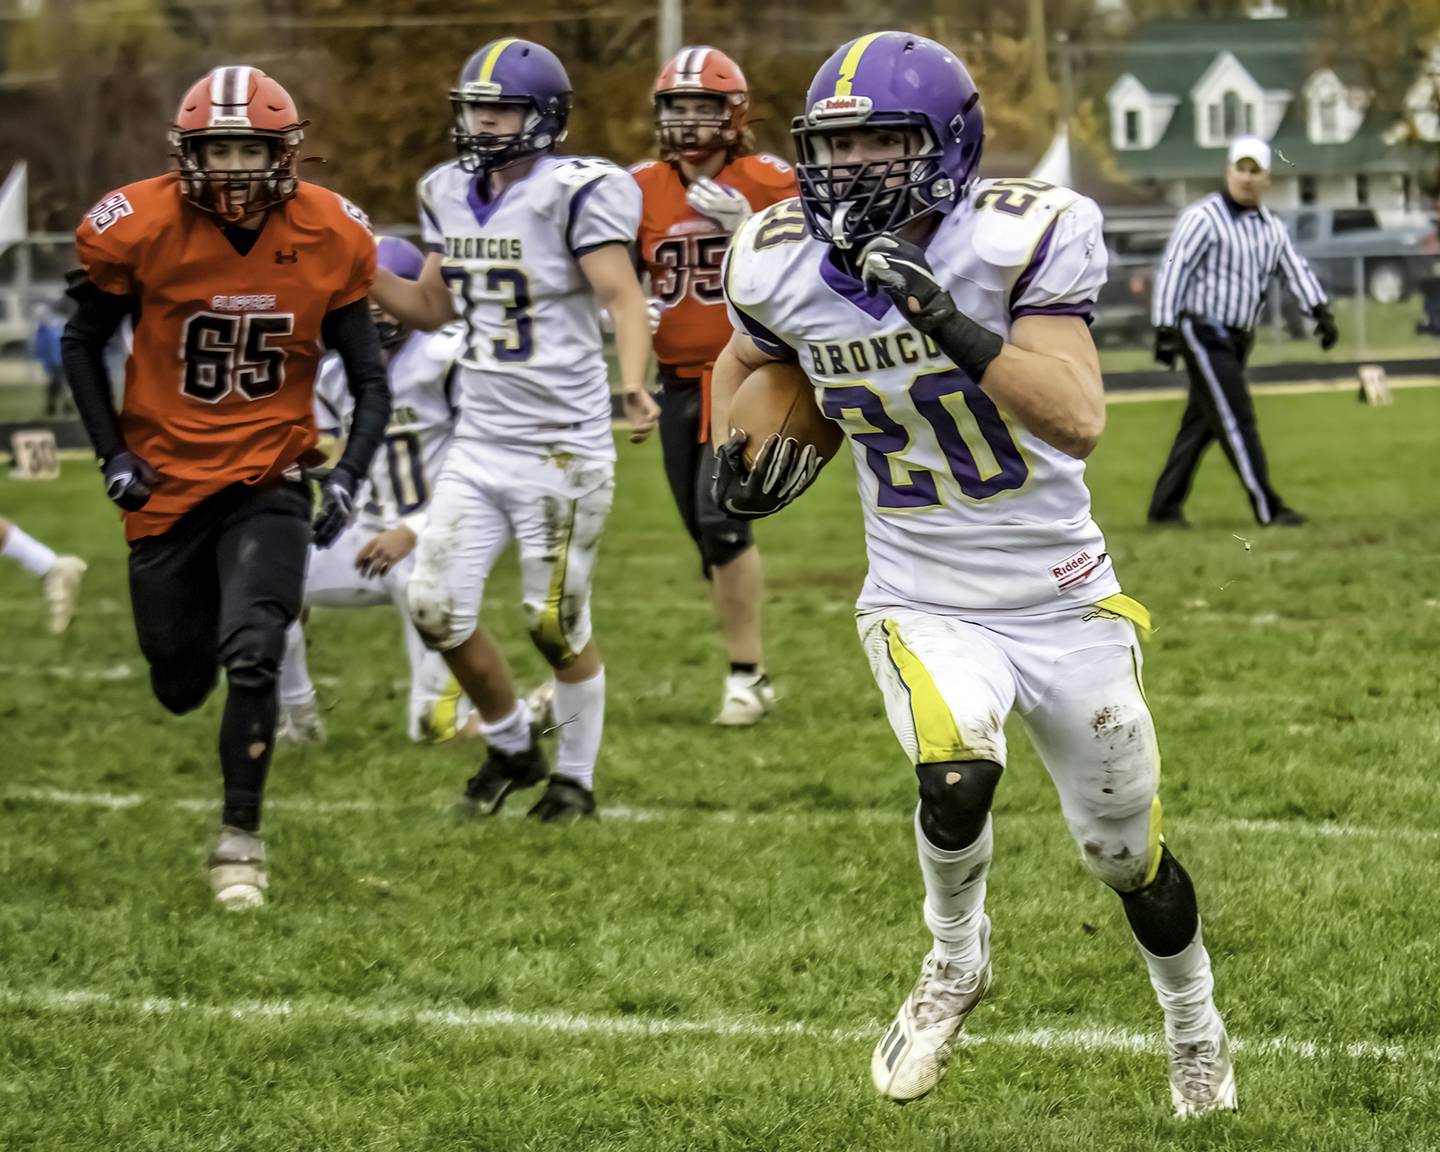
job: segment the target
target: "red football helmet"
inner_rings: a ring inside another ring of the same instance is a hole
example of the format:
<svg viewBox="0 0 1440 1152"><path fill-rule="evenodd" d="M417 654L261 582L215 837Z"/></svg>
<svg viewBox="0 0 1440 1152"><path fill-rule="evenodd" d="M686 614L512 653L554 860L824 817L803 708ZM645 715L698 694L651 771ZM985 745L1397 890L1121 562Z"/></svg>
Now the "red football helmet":
<svg viewBox="0 0 1440 1152"><path fill-rule="evenodd" d="M723 52L708 46L684 47L662 70L653 89L657 137L663 154L697 161L716 151L733 148L740 141L747 122L749 104L747 82L739 66ZM707 117L678 117L667 115L667 104L673 97L708 96L718 99L717 114Z"/></svg>
<svg viewBox="0 0 1440 1152"><path fill-rule="evenodd" d="M192 86L182 99L170 136L183 180L184 195L197 207L233 222L293 197L297 188L298 151L307 121L300 121L294 102L283 87L259 69L246 66L218 67ZM267 143L271 159L264 168L208 168L203 143L216 138L257 138Z"/></svg>

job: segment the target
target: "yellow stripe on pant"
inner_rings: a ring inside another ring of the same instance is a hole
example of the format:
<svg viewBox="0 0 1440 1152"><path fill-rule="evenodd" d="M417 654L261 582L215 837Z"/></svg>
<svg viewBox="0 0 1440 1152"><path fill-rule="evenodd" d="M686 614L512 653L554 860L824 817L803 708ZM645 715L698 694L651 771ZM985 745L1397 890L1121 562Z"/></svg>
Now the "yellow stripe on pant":
<svg viewBox="0 0 1440 1152"><path fill-rule="evenodd" d="M917 763L936 763L973 758L967 750L952 714L928 670L904 641L895 622L887 620L883 624L889 655L897 674L909 696L912 720L917 742Z"/></svg>
<svg viewBox="0 0 1440 1152"><path fill-rule="evenodd" d="M537 645L554 667L562 668L572 663L578 654L573 651L564 624L562 607L568 570L568 558L577 517L578 501L572 500L564 537L555 564L549 589L536 627Z"/></svg>

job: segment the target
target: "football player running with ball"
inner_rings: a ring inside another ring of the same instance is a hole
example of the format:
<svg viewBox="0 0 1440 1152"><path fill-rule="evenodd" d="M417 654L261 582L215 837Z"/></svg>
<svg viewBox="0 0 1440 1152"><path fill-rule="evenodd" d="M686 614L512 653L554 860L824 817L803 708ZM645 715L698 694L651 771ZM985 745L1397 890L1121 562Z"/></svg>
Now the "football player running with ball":
<svg viewBox="0 0 1440 1152"><path fill-rule="evenodd" d="M218 67L185 94L171 134L180 170L111 192L87 214L76 233L79 263L70 291L79 306L62 339L66 374L103 471L108 497L124 511L132 602L138 637L158 700L173 713L191 712L207 698L222 666L229 682L218 747L224 786L221 830L209 864L214 895L228 909L259 906L269 877L259 828L264 785L276 738L278 673L288 627L299 613L312 525L312 500L300 466L321 460L312 410L313 385L322 342L343 360L356 407L347 449L326 480L312 539L326 548L346 527L356 488L382 438L390 410L384 365L367 297L376 262L375 244L362 212L331 191L298 180L296 172L303 125L286 90L257 68ZM106 342L126 316L135 326L118 420L104 360Z"/></svg>
<svg viewBox="0 0 1440 1152"><path fill-rule="evenodd" d="M376 301L403 323L430 331L461 317L467 327L458 376L459 419L420 539L408 596L413 618L425 642L440 651L481 716L489 757L468 783L461 812L480 816L497 812L510 792L536 785L548 775L528 704L517 697L508 663L477 619L486 578L512 539L518 545L524 605L532 640L555 672L554 713L559 732L554 776L529 813L544 822L566 822L594 813L593 774L603 732L605 672L590 631L590 583L613 492L614 450L609 381L601 343L599 310L605 307L613 318L625 409L637 441L649 436L659 411L644 386L651 344L647 307L629 252L639 226L640 192L626 171L602 159L554 156L551 151L563 139L572 100L569 78L558 58L541 44L506 38L482 47L467 62L451 95L458 159L434 168L419 184L422 236L431 251L416 283L381 271L375 286Z"/></svg>
<svg viewBox="0 0 1440 1152"><path fill-rule="evenodd" d="M455 427L454 368L462 337L457 324L435 333L414 332L371 306L388 371L392 411L382 450L376 453L363 491L357 494L358 518L329 549L312 550L305 583L305 607L355 608L392 605L400 610L411 674L407 729L411 741L442 742L459 734L464 706L459 688L440 654L423 645L409 617L407 591L414 564L414 551L435 479L439 473ZM280 740L300 743L323 743L326 730L308 670L305 638L298 620L287 633L287 650L280 677ZM316 418L321 434L343 437L352 411L343 362L332 356L323 360L316 383ZM381 236L377 242L378 266L408 280L417 278L425 257L412 243L394 236Z"/></svg>
<svg viewBox="0 0 1440 1152"><path fill-rule="evenodd" d="M795 359L811 378L820 407L852 440L864 513L870 569L858 605L858 630L895 732L920 781L915 833L925 890L924 919L934 938L913 990L873 1051L872 1075L878 1091L899 1101L921 1096L941 1079L958 1033L991 984L990 927L983 903L992 848L991 804L1006 759L1004 721L1017 707L1057 789L1065 818L1089 870L1118 893L1164 1012L1173 1105L1181 1117L1236 1107L1235 1081L1190 878L1161 839L1157 737L1140 685L1142 606L1123 595L1091 513L1083 462L1104 429L1103 383L1086 322L1106 275L1098 207L1074 192L1032 180L975 181L984 134L979 95L963 64L943 46L916 35L883 31L846 43L818 71L795 127L801 195L747 221L731 245L725 286L738 331L716 365L714 425L726 429L729 401L749 372L774 359ZM747 470L738 434L719 453L718 499L733 514L773 513L804 481L781 473L808 466L792 444L767 442Z"/></svg>
<svg viewBox="0 0 1440 1152"><path fill-rule="evenodd" d="M654 343L662 386L660 436L666 474L683 522L699 551L730 662L716 724L738 726L756 723L772 708L774 695L764 668L761 628L763 577L760 556L747 521L725 515L713 499L713 453L709 448L708 410L712 365L731 334L720 279L721 264L732 234L753 212L796 194L792 167L773 156L753 153L746 127L749 103L746 79L737 64L722 52L704 46L683 48L663 69L654 88L655 126L662 159L641 162L630 169L644 196L639 248L660 313Z"/></svg>

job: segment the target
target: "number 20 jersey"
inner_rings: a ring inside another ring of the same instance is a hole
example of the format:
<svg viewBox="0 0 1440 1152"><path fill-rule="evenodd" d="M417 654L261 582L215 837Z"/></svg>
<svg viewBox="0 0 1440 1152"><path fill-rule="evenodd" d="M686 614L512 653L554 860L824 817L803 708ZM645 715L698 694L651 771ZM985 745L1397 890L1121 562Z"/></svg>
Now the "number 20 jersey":
<svg viewBox="0 0 1440 1152"><path fill-rule="evenodd" d="M131 297L137 306L119 421L126 446L162 475L146 508L125 515L127 539L164 533L187 510L232 483L259 483L279 476L316 444L312 412L313 383L321 351L321 324L326 314L367 296L376 265L376 246L363 213L334 192L301 181L295 196L270 209L250 251L243 255L230 244L215 219L185 201L174 173L125 186L102 199L83 219L76 233L77 257L89 280L103 292Z"/></svg>
<svg viewBox="0 0 1440 1152"><path fill-rule="evenodd" d="M1100 531L1091 514L1083 463L1048 445L999 410L991 398L902 317L885 295L870 296L833 262L831 248L808 235L798 201L792 199L750 220L738 234L726 263L726 292L733 323L770 354L795 357L815 386L817 403L850 439L863 507L870 570L858 604L861 610L902 606L948 614L1041 612L1069 603L1098 600L1119 590ZM1031 315L1089 315L1104 280L1107 261L1098 206L1070 190L1026 180L980 182L939 225L925 252L929 262L961 312L1006 338L1014 320Z"/></svg>
<svg viewBox="0 0 1440 1152"><path fill-rule="evenodd" d="M614 459L610 390L602 347L598 305L577 260L608 243L634 244L641 214L640 192L626 171L602 159L546 156L537 159L529 173L489 200L480 198L476 176L453 161L431 170L419 183L422 237L428 249L438 252L468 334L459 361L460 414L457 437L529 447L553 448L592 458Z"/></svg>

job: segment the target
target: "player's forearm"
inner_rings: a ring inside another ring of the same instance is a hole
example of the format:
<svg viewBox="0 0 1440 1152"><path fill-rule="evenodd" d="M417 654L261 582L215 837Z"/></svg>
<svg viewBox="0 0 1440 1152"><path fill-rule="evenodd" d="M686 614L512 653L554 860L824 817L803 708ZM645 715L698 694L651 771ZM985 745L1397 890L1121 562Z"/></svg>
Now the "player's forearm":
<svg viewBox="0 0 1440 1152"><path fill-rule="evenodd" d="M361 299L329 313L322 323L322 335L327 346L338 353L344 367L348 386L355 402L345 448L337 467L343 467L358 479L366 475L373 457L382 442L391 412L391 402L386 371L377 333L370 315L368 299Z"/></svg>
<svg viewBox="0 0 1440 1152"><path fill-rule="evenodd" d="M455 319L454 300L442 279L425 277L417 281L407 280L384 268L378 268L370 294L379 306L407 327L428 331L437 330Z"/></svg>
<svg viewBox="0 0 1440 1152"><path fill-rule="evenodd" d="M1087 367L1068 358L1036 353L1008 343L990 366L982 381L983 388L1000 407L1015 417L1030 433L1073 458L1084 459L1093 451L1105 426L1103 387L1096 373L1092 374Z"/></svg>
<svg viewBox="0 0 1440 1152"><path fill-rule="evenodd" d="M651 351L651 336L646 300L636 280L632 289L628 286L602 303L613 319L617 359L623 392L635 392L644 390Z"/></svg>
<svg viewBox="0 0 1440 1152"><path fill-rule="evenodd" d="M62 364L81 420L97 457L104 461L125 448L113 403L111 382L104 358L104 349L129 307L127 298L106 295L87 283L73 288L70 293L80 307L67 324L61 342Z"/></svg>
<svg viewBox="0 0 1440 1152"><path fill-rule="evenodd" d="M770 360L749 340L735 333L714 362L711 379L710 427L716 444L725 442L729 435L728 411L734 396L747 376Z"/></svg>

